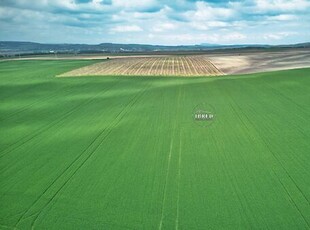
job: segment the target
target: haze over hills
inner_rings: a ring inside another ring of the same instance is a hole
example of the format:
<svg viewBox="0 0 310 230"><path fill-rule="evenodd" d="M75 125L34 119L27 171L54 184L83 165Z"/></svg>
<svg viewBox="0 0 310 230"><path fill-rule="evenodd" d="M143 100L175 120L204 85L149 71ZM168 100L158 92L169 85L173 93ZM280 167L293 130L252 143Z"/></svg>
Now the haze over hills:
<svg viewBox="0 0 310 230"><path fill-rule="evenodd" d="M28 54L37 54L60 53L76 54L91 53L117 53L140 52L153 52L176 51L199 51L221 49L253 48L310 48L310 42L305 43L282 45L272 45L250 44L228 45L224 45L203 43L198 45L184 45L172 46L158 45L136 44L126 44L104 43L94 45L86 44L47 44L31 42L7 41L0 41L0 56L6 56Z"/></svg>

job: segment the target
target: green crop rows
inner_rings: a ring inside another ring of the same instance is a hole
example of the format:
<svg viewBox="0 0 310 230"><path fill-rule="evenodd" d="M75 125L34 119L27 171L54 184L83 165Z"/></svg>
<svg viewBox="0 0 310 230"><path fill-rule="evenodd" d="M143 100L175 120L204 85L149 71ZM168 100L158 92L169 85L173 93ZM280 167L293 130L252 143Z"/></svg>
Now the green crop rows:
<svg viewBox="0 0 310 230"><path fill-rule="evenodd" d="M58 74L95 62L91 61L9 61L0 63L0 121L0 228L9 229L135 229L309 229L310 219L310 69L304 69L247 75L210 78L99 77L55 78ZM197 125L193 119L193 109L200 103L209 103L216 111L216 118L211 125L204 127Z"/></svg>

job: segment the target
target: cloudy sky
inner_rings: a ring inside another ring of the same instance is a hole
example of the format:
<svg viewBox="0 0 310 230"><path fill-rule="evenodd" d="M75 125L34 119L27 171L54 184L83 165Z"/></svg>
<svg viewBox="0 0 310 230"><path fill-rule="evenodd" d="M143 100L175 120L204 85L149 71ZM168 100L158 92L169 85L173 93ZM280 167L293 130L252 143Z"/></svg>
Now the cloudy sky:
<svg viewBox="0 0 310 230"><path fill-rule="evenodd" d="M216 44L279 44L296 43L310 41L310 0L198 0L70 0L0 0L0 40L29 41L48 43L84 43L93 44L106 42L121 43L163 44L170 45L211 43Z"/></svg>

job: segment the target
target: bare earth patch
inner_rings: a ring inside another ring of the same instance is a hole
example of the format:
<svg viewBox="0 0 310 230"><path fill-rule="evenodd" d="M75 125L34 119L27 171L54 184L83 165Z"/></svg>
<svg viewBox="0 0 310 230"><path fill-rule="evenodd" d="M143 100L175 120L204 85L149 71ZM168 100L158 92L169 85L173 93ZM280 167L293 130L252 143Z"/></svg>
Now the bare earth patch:
<svg viewBox="0 0 310 230"><path fill-rule="evenodd" d="M124 75L141 76L212 76L223 75L223 73L215 66L204 56L167 56L165 57L129 57L117 58L80 68L60 75L60 77L77 76L91 76L102 75L100 76L115 75L120 76Z"/></svg>
<svg viewBox="0 0 310 230"><path fill-rule="evenodd" d="M238 74L251 73L281 70L289 69L310 67L310 51L305 51L291 50L293 51L277 52L267 52L239 53L223 54L218 54L206 55L207 58L223 72L226 74Z"/></svg>

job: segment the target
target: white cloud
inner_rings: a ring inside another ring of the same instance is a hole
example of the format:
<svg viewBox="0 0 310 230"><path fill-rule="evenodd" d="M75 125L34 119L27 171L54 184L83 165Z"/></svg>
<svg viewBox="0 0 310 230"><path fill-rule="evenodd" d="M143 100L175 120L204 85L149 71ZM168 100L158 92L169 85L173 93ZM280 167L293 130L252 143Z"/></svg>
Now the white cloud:
<svg viewBox="0 0 310 230"><path fill-rule="evenodd" d="M119 33L137 32L140 32L144 30L140 27L136 25L120 25L118 26L117 26L111 29L110 32Z"/></svg>
<svg viewBox="0 0 310 230"><path fill-rule="evenodd" d="M298 11L303 11L310 7L310 2L306 0L255 0L255 4L258 11L291 11L289 12Z"/></svg>
<svg viewBox="0 0 310 230"><path fill-rule="evenodd" d="M266 34L263 36L265 40L282 40L284 38L298 34L299 33L293 32L281 32L277 33L272 33Z"/></svg>
<svg viewBox="0 0 310 230"><path fill-rule="evenodd" d="M122 8L122 10L130 10L137 11L150 9L155 7L158 6L158 2L155 0L113 0L112 3L113 6L120 8Z"/></svg>
<svg viewBox="0 0 310 230"><path fill-rule="evenodd" d="M225 40L228 41L235 41L239 42L244 40L248 37L247 36L241 33L233 32L234 33L230 33L225 36Z"/></svg>
<svg viewBox="0 0 310 230"><path fill-rule="evenodd" d="M178 28L179 27L175 24L171 23L162 23L160 24L156 24L154 25L152 30L155 32L162 32L174 30Z"/></svg>
<svg viewBox="0 0 310 230"><path fill-rule="evenodd" d="M167 20L167 16L171 11L172 10L168 7L166 6L161 9L161 10L153 12L147 12L149 11L144 12L128 11L123 10L117 11L113 14L112 13L112 17L113 21L131 21L136 20L144 23L145 24L146 24L146 20L151 20L153 24L159 21L161 22Z"/></svg>
<svg viewBox="0 0 310 230"><path fill-rule="evenodd" d="M234 8L217 7L205 2L197 2L196 4L196 8L195 10L191 10L184 13L183 14L184 19L188 20L188 25L192 28L199 30L209 30L215 28L222 29L220 28L228 27L231 23L227 22L235 17L237 13Z"/></svg>
<svg viewBox="0 0 310 230"><path fill-rule="evenodd" d="M271 16L267 16L267 20L276 21L289 21L296 20L299 18L295 15L291 14L279 14L281 15Z"/></svg>
<svg viewBox="0 0 310 230"><path fill-rule="evenodd" d="M181 33L175 34L170 34L166 35L160 34L150 34L148 35L150 39L157 40L164 40L167 44L171 44L172 41L175 44L193 44L210 43L219 44L217 43L226 44L237 44L244 41L247 37L246 35L239 33L234 32L232 33L201 33L195 34L189 33L179 34Z"/></svg>
<svg viewBox="0 0 310 230"><path fill-rule="evenodd" d="M34 0L30 2L31 1L23 0L13 0L15 1L7 0L1 0L0 3L0 7L2 6L1 5L19 8L20 9L27 9L36 11L47 12L59 12L57 11L64 12L66 11L71 12L79 12L86 13L84 12L95 13L102 12L102 13L107 11L112 10L112 6L107 4L102 4L104 0L93 0L86 3L79 3L79 5L76 1L72 0Z"/></svg>
<svg viewBox="0 0 310 230"><path fill-rule="evenodd" d="M221 21L194 21L189 24L194 28L198 30L208 30L214 28L223 28L229 26L229 23Z"/></svg>
<svg viewBox="0 0 310 230"><path fill-rule="evenodd" d="M185 13L184 12L184 16L187 20L192 21L199 21L212 20L227 19L233 16L235 13L234 9L230 8L216 7L214 7L209 4L205 2L197 2L196 5L196 10L192 10Z"/></svg>

